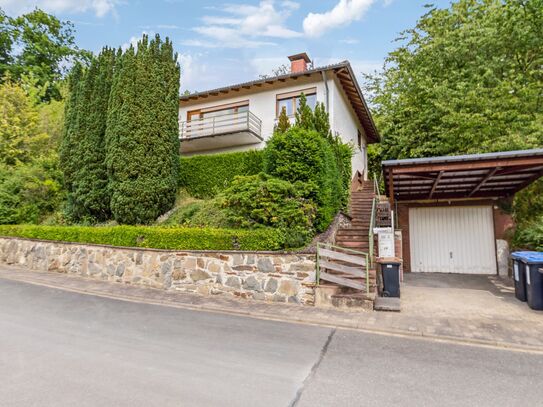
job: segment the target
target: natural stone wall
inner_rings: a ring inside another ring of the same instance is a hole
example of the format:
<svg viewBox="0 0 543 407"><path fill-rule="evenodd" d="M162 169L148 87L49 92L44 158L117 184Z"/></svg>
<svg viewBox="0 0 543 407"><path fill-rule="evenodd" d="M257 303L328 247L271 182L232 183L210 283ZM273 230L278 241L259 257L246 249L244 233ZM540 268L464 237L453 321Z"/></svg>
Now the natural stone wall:
<svg viewBox="0 0 543 407"><path fill-rule="evenodd" d="M33 240L16 238L0 238L0 263L17 265L39 271L54 271L79 275L104 280L189 292L194 292L206 295L225 294L260 300L296 303L308 305L314 305L315 258L313 254L270 253L264 252L201 252L122 248L117 247Z"/></svg>

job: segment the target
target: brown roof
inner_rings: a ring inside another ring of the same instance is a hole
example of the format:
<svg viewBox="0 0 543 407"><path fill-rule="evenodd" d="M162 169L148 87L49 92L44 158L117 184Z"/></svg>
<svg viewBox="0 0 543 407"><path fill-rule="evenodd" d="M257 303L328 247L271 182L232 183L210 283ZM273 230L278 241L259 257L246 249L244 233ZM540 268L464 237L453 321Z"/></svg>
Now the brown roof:
<svg viewBox="0 0 543 407"><path fill-rule="evenodd" d="M380 141L380 137L368 107L350 64L347 60L339 63L315 68L300 72L296 72L272 77L263 78L256 80L223 87L191 94L179 96L181 102L225 94L235 90L246 89L268 83L271 84L283 82L305 76L309 76L322 71L331 71L335 74L348 98L355 113L365 131L369 143L375 143Z"/></svg>
<svg viewBox="0 0 543 407"><path fill-rule="evenodd" d="M511 196L539 178L543 175L543 149L527 150L469 155L383 161L382 165L387 195L398 201L437 200L476 198L499 198Z"/></svg>

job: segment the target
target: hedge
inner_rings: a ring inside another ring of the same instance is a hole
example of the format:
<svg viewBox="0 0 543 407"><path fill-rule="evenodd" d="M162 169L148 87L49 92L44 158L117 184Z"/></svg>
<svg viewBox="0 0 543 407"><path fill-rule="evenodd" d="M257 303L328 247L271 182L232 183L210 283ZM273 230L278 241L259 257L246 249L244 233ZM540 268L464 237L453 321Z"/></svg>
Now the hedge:
<svg viewBox="0 0 543 407"><path fill-rule="evenodd" d="M186 189L190 195L199 198L209 198L213 197L230 185L235 176L255 175L263 170L263 150L251 150L249 151L208 155L201 155L190 157L182 157L180 164L180 186Z"/></svg>
<svg viewBox="0 0 543 407"><path fill-rule="evenodd" d="M0 236L31 238L45 240L107 245L129 247L136 247L177 250L278 250L284 247L284 233L276 229L268 228L254 230L166 227L128 226L87 227L81 226L51 226L29 225L0 225Z"/></svg>

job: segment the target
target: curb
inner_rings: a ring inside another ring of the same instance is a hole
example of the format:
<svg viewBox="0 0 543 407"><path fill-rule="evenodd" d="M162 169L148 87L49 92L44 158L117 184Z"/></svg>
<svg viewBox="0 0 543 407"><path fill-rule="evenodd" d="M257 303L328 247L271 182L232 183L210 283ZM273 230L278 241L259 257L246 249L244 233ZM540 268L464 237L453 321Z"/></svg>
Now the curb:
<svg viewBox="0 0 543 407"><path fill-rule="evenodd" d="M19 276L7 276L0 273L0 279L14 281L81 294L123 301L150 305L165 306L173 308L216 313L226 315L233 315L277 322L306 325L353 331L386 336L424 340L437 342L504 350L525 353L543 354L543 346L522 345L508 342L494 341L443 335L426 334L421 331L412 331L396 329L383 329L358 326L342 322L327 322L317 318L292 317L284 318L257 311L247 311L228 307L179 303L165 300L147 299L140 296L134 296L123 294L112 294L90 289L80 289L64 286L60 284L51 284Z"/></svg>

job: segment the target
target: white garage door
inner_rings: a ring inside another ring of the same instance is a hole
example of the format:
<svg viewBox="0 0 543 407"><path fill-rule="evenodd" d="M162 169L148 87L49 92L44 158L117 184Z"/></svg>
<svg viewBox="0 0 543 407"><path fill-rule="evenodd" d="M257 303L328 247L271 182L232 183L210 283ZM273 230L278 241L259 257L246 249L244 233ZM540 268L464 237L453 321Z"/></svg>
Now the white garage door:
<svg viewBox="0 0 543 407"><path fill-rule="evenodd" d="M496 260L492 208L488 206L474 206L470 207L450 207L410 208L409 213L411 268L412 272L432 272L478 274L496 274Z"/></svg>

